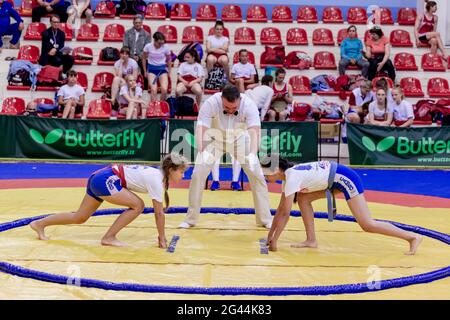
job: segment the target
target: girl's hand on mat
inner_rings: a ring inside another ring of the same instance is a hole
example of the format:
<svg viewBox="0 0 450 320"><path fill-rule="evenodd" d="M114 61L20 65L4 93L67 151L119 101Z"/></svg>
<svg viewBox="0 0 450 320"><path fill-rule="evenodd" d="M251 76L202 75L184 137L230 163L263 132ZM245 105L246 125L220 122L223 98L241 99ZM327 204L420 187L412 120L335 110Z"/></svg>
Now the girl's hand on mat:
<svg viewBox="0 0 450 320"><path fill-rule="evenodd" d="M159 238L158 236L159 248L166 249L167 247L167 239L164 237L162 240L160 236Z"/></svg>
<svg viewBox="0 0 450 320"><path fill-rule="evenodd" d="M276 241L272 240L268 241L268 246L270 251L277 251L277 245Z"/></svg>

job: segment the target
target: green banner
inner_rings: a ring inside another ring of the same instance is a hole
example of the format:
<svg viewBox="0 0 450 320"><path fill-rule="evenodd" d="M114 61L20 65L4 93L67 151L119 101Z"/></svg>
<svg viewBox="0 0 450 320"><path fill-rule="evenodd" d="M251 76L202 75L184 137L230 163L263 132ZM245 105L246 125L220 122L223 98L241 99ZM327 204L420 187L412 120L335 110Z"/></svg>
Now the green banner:
<svg viewBox="0 0 450 320"><path fill-rule="evenodd" d="M450 127L424 127L406 128L388 127L354 124L348 123L347 131L350 160L350 165L384 165L407 166L450 166Z"/></svg>
<svg viewBox="0 0 450 320"><path fill-rule="evenodd" d="M3 137L0 149L0 157L11 158L53 159L108 160L155 161L160 161L160 149L161 123L159 119L109 121L95 120L75 120L13 116L0 116L0 125Z"/></svg>
<svg viewBox="0 0 450 320"><path fill-rule="evenodd" d="M261 141L259 155L261 157L271 152L278 153L283 157L295 162L301 162L316 161L318 158L318 122L263 122L261 130ZM182 154L188 157L191 161L195 161L196 149L194 134L195 122L191 120L178 120L172 119L169 123L169 150Z"/></svg>

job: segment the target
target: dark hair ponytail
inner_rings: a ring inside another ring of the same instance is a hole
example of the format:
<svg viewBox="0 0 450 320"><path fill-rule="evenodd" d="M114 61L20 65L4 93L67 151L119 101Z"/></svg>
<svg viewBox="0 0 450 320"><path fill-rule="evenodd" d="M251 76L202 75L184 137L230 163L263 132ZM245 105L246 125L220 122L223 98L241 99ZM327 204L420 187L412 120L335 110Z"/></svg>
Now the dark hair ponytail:
<svg viewBox="0 0 450 320"><path fill-rule="evenodd" d="M431 8L437 5L438 4L434 1L425 0L426 5L425 7L428 13L431 9Z"/></svg>
<svg viewBox="0 0 450 320"><path fill-rule="evenodd" d="M165 156L162 161L161 165L161 169L163 174L164 194L164 198L165 206L164 211L167 212L168 207L169 209L170 201L168 192L169 186L169 179L171 170L177 170L182 167L185 168L189 165L187 159L180 155L175 153L172 153Z"/></svg>

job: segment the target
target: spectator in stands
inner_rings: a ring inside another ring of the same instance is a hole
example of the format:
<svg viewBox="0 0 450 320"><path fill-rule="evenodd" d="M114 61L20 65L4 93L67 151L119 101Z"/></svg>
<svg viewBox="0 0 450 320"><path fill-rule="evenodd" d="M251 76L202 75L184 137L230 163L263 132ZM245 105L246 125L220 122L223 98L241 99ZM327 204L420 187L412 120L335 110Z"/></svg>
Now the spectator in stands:
<svg viewBox="0 0 450 320"><path fill-rule="evenodd" d="M274 95L274 91L272 87L273 83L273 77L270 75L264 75L261 80L261 85L258 86L252 89L247 89L244 94L253 100L257 106L260 114L261 121L263 121L267 112L269 109L273 95Z"/></svg>
<svg viewBox="0 0 450 320"><path fill-rule="evenodd" d="M255 87L257 72L255 66L249 62L248 55L248 51L245 49L241 49L239 52L239 62L233 65L231 71L230 83L234 84L238 88L241 93L244 93L247 88L251 89L251 88Z"/></svg>
<svg viewBox="0 0 450 320"><path fill-rule="evenodd" d="M386 78L381 78L377 80L375 84L375 91L376 91L381 88L382 89L386 92L386 96L387 98L388 104L393 104L394 102L394 101L391 90L390 89L388 81L387 82Z"/></svg>
<svg viewBox="0 0 450 320"><path fill-rule="evenodd" d="M229 61L228 57L229 41L228 37L223 36L224 29L224 25L222 21L216 21L214 29L215 30L215 34L207 37L206 44L206 48L207 54L206 63L208 74L214 66L217 63L224 68L225 74L229 79Z"/></svg>
<svg viewBox="0 0 450 320"><path fill-rule="evenodd" d="M282 68L278 68L275 73L275 81L273 85L274 94L271 100L271 107L267 112L267 116L269 121L286 121L288 117L290 112L289 110L293 101L293 91L292 86L284 81L286 76L286 71Z"/></svg>
<svg viewBox="0 0 450 320"><path fill-rule="evenodd" d="M392 94L394 99L394 111L393 115L394 121L393 126L405 127L409 127L413 124L414 120L414 112L413 107L409 102L404 99L402 87L398 86L392 90Z"/></svg>
<svg viewBox="0 0 450 320"><path fill-rule="evenodd" d="M366 116L365 124L368 124L382 126L390 126L392 122L393 118L393 114L394 110L393 105L388 103L385 90L381 88L376 91L376 100L375 100L369 104L369 112L367 118Z"/></svg>
<svg viewBox="0 0 450 320"><path fill-rule="evenodd" d="M357 36L357 31L356 26L352 25L347 28L348 37L342 41L341 46L340 44L341 59L339 63L339 75L345 75L345 70L349 65L354 66L358 66L362 68L362 74L366 79L368 76L369 62L365 59L363 57L362 53L363 49L363 45L361 40Z"/></svg>
<svg viewBox="0 0 450 320"><path fill-rule="evenodd" d="M200 106L202 99L203 91L202 87L202 83L204 79L204 72L203 68L200 63L200 58L197 51L195 49L191 49L185 53L184 58L184 62L179 66L178 71L178 83L176 89L176 96L178 97L183 95L186 91L190 90L196 97L196 101L198 106Z"/></svg>
<svg viewBox="0 0 450 320"><path fill-rule="evenodd" d="M368 104L374 100L374 95L372 89L372 82L368 80L362 83L360 87L353 90L350 94L348 104L349 108L346 114L346 121L354 123L362 123L367 112Z"/></svg>
<svg viewBox="0 0 450 320"><path fill-rule="evenodd" d="M41 55L39 59L39 64L43 66L47 65L51 65L57 67L63 66L63 78L67 78L66 74L72 67L74 63L74 58L70 53L65 46L65 33L59 28L60 24L60 18L56 15L52 15L50 18L51 27L44 31L42 34Z"/></svg>
<svg viewBox="0 0 450 320"><path fill-rule="evenodd" d="M157 99L158 80L159 81L161 92L160 100L165 102L168 89L169 79L168 75L170 74L171 66L171 52L165 42L165 36L160 32L155 32L153 35L153 42L146 45L143 50L143 64L146 64L147 68L145 71L145 77L148 77L148 83L150 91L151 102L158 100Z"/></svg>
<svg viewBox="0 0 450 320"><path fill-rule="evenodd" d="M67 10L70 5L70 3L63 0L37 0L38 6L32 9L32 22L40 22L41 18L42 17L48 14L55 14L60 17L60 21L64 23L67 22L68 18Z"/></svg>
<svg viewBox="0 0 450 320"><path fill-rule="evenodd" d="M127 47L122 47L120 51L120 59L116 61L114 65L115 77L112 84L111 91L111 98L110 100L114 105L118 97L119 90L126 84L125 79L127 75L133 75L136 80L139 74L139 67L136 61L130 58L130 49Z"/></svg>
<svg viewBox="0 0 450 320"><path fill-rule="evenodd" d="M396 75L394 66L389 58L391 50L389 40L384 36L383 32L380 27L376 26L369 30L370 36L366 43L366 51L365 55L369 62L368 80L373 80L379 73L383 72L387 72L389 77L394 81Z"/></svg>
<svg viewBox="0 0 450 320"><path fill-rule="evenodd" d="M10 49L17 49L17 44L20 39L22 31L24 27L23 21L19 14L14 8L12 4L8 1L0 0L0 54L3 46L3 42L2 40L3 36L8 35L12 35L12 39L10 41ZM10 20L11 17L17 22L12 25Z"/></svg>
<svg viewBox="0 0 450 320"><path fill-rule="evenodd" d="M25 116L38 116L37 107L37 103L33 101L30 101L27 105L25 111L22 115Z"/></svg>
<svg viewBox="0 0 450 320"><path fill-rule="evenodd" d="M143 92L140 86L137 85L136 78L132 75L127 75L126 78L126 85L122 86L119 94L119 102L121 107L119 112L126 115L126 119L137 119L139 114L141 114L141 119L146 119L147 103L142 99Z"/></svg>
<svg viewBox="0 0 450 320"><path fill-rule="evenodd" d="M131 56L135 61L139 63L140 68L142 74L145 74L146 65L145 61L141 60L144 51L144 47L151 42L151 36L148 32L143 29L143 20L141 15L136 15L133 21L133 28L126 31L123 41L123 46L129 47Z"/></svg>
<svg viewBox="0 0 450 320"><path fill-rule="evenodd" d="M86 19L86 23L91 23L93 16L93 12L91 8L90 0L72 0L72 4L67 10L68 16L68 21L71 25L74 33L75 38L81 26L81 19L84 13Z"/></svg>
<svg viewBox="0 0 450 320"><path fill-rule="evenodd" d="M415 26L415 33L416 43L418 47L420 43L431 45L431 53L436 54L438 49L440 50L445 61L449 60L448 59L440 33L436 32L438 21L438 16L434 14L437 10L437 3L434 1L425 0L426 4L425 9L426 9L424 15L418 15L416 19Z"/></svg>
<svg viewBox="0 0 450 320"><path fill-rule="evenodd" d="M76 116L74 115L84 113L85 97L85 90L81 86L77 84L77 71L71 70L67 73L68 79L68 83L60 88L57 94L58 98L58 103L62 110L62 119L68 119L66 118L72 119Z"/></svg>

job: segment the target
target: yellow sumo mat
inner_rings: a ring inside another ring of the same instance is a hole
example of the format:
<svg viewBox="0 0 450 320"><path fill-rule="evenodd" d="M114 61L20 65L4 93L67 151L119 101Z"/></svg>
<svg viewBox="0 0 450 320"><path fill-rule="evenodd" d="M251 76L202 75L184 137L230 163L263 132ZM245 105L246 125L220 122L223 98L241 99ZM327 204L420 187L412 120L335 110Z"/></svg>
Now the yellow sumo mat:
<svg viewBox="0 0 450 320"><path fill-rule="evenodd" d="M294 249L289 244L305 240L302 218L292 217L279 241L279 251L266 254L260 240L266 238L268 230L256 226L254 215L214 214L202 214L198 226L189 230L177 229L185 214L166 214L166 232L168 241L178 239L173 253L157 248L157 234L153 214L146 214L141 216L119 234L119 238L131 246L127 248L102 247L99 240L117 216L113 215L93 217L83 225L48 227L47 234L52 240L40 242L29 226L11 229L0 233L0 261L41 272L69 277L71 284L76 284L78 277L119 283L206 288L225 287L248 288L310 287L365 283L373 289L366 293L319 296L293 295L288 296L250 295L225 296L231 299L317 299L450 299L450 278L395 289L377 290L377 281L427 273L450 266L450 245L425 236L416 256L404 256L408 244L401 240L363 232L355 222L336 221L330 223L324 219L316 219L319 249ZM147 293L86 288L52 283L0 273L0 299L186 299L225 298L217 294L213 295L162 293ZM84 194L84 188L65 188L61 189L21 189L0 191L0 224L23 218L45 214L76 210ZM369 203L373 217L422 227L450 234L448 209L403 208L399 206ZM251 193L225 191L215 192L205 191L203 207L240 208L252 207ZM187 207L188 189L174 189L170 191L172 206ZM349 210L343 200L338 200L338 213L349 215ZM316 211L326 211L326 201L318 201L314 205ZM277 208L279 194L270 194L271 208ZM99 209L115 207L106 203ZM143 194L147 207L152 203Z"/></svg>

